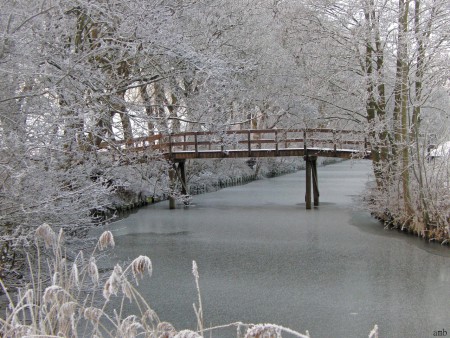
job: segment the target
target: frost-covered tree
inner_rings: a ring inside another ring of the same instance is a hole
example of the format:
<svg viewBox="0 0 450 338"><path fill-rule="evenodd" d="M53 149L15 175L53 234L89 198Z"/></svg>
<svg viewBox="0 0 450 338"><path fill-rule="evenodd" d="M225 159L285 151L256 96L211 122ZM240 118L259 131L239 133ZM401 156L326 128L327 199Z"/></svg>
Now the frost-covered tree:
<svg viewBox="0 0 450 338"><path fill-rule="evenodd" d="M234 59L226 60L227 53L214 44L209 45L195 35L200 31L185 22L190 11L200 18L207 8L198 5L196 1L182 1L175 3L143 0L130 2L116 1L45 1L38 3L20 1L1 1L0 46L0 224L4 256L1 269L16 245L26 245L31 236L30 230L44 222L73 229L100 221L95 216L108 210L110 194L136 182L148 185L147 189L153 189L155 184L164 184L157 176L164 172L166 166L158 160L158 153L148 152L146 157L136 157L126 150L127 142L135 137L150 135L155 132L175 131L184 117L216 115L201 120L204 124L221 118L220 111L213 108L232 86L236 72L243 72ZM123 174L122 165L126 165L127 175Z"/></svg>

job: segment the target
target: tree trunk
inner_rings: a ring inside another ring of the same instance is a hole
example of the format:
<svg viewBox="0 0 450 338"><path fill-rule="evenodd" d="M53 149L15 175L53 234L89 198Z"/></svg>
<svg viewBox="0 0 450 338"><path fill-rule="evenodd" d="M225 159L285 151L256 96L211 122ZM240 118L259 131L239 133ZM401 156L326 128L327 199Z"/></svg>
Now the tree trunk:
<svg viewBox="0 0 450 338"><path fill-rule="evenodd" d="M409 144L408 121L408 71L409 71L407 55L408 51L407 42L408 24L409 2L411 0L399 0L399 29L398 44L397 67L397 78L400 82L399 93L395 92L396 100L396 110L399 115L399 136L397 139L401 146L401 173L404 205L406 214L409 215L412 213L412 209L410 201L410 192L409 188L410 184L409 165L410 167L409 156Z"/></svg>
<svg viewBox="0 0 450 338"><path fill-rule="evenodd" d="M373 130L370 134L371 138L372 152L372 156L374 164L374 173L378 188L383 190L386 183L386 169L388 157L387 154L388 150L387 143L387 132L385 122L385 87L382 76L384 62L382 44L380 38L379 27L376 25L377 19L373 0L370 0L364 10L364 14L367 27L365 41L365 59L366 93L367 97L366 108L367 119L369 124L379 123L383 124L382 132Z"/></svg>
<svg viewBox="0 0 450 338"><path fill-rule="evenodd" d="M424 160L421 155L419 144L419 140L421 120L422 93L423 79L426 65L425 60L426 55L425 52L424 40L429 38L431 31L431 27L436 9L435 5L432 8L426 31L422 31L421 26L421 0L415 0L414 23L414 31L417 44L416 69L415 73L414 92L415 95L411 125L411 137L414 141L415 145L416 161L417 171L415 171L419 186L419 196L425 230L429 230L429 223L428 204L426 198L427 193L425 184L424 183Z"/></svg>

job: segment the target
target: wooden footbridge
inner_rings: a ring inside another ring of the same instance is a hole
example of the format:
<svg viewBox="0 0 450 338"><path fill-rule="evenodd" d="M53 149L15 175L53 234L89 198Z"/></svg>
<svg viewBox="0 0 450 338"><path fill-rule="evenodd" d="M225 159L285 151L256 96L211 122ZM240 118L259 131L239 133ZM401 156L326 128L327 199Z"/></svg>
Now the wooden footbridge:
<svg viewBox="0 0 450 338"><path fill-rule="evenodd" d="M278 157L299 156L303 157L306 163L306 209L312 209L311 198L313 196L314 206L319 206L319 195L317 165L317 156L327 157L348 158L356 157L370 158L371 154L369 145L364 133L350 130L321 129L275 129L253 130L233 130L218 132L187 132L172 134L158 134L125 141L103 142L99 148L111 150L115 149L121 152L135 152L137 156L145 157L148 151L158 151L166 158L173 163L173 169L168 173L173 185L177 177L181 181L182 189L181 194L188 194L185 171L185 160L190 159L242 158ZM175 200L170 198L170 208L175 208Z"/></svg>

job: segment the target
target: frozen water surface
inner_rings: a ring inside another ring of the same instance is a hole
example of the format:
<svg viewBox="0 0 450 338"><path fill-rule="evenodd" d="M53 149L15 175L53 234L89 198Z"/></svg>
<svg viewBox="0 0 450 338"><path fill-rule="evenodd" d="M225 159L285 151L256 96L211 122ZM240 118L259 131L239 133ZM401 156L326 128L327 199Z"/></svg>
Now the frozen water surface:
<svg viewBox="0 0 450 338"><path fill-rule="evenodd" d="M144 208L111 226L115 233L116 253L120 259L134 258L139 255L147 255L152 259L154 272L151 278L140 283L139 288L163 321L170 321L178 329L195 328L196 321L192 305L197 299L195 284L191 272L192 260L196 260L199 268L205 325L216 325L239 321L250 323L275 323L303 332L308 329L313 338L326 337L366 337L375 324L379 324L381 337L432 337L434 331L445 329L450 332L450 257L448 248L428 243L414 237L385 230L378 222L356 207L355 197L360 194L371 177L370 161L347 161L319 168L321 206L313 210L304 210L305 171L276 178L263 180L194 197L192 207L169 210L167 201ZM235 330L216 332L213 337L235 336Z"/></svg>

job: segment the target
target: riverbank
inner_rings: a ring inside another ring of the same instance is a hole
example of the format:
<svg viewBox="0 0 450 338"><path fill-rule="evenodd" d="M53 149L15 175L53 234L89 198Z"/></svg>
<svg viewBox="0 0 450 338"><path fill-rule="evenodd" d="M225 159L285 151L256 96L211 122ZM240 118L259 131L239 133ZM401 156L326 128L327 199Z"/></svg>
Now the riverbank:
<svg viewBox="0 0 450 338"><path fill-rule="evenodd" d="M409 211L405 211L404 202L401 198L396 198L398 195L396 191L380 191L374 184L367 188L363 200L365 209L369 211L373 217L380 221L383 226L387 229L394 230L417 237L429 242L433 242L448 246L450 243L450 206L448 198L448 188L445 188L445 184L434 186L435 192L427 191L428 199L425 205L421 204L418 192L419 188L413 185L412 190L416 192L411 196L410 202L412 206Z"/></svg>
<svg viewBox="0 0 450 338"><path fill-rule="evenodd" d="M435 222L429 222L426 224L423 220L419 220L415 214L406 218L401 215L396 216L394 212L387 210L382 211L372 211L371 215L378 220L384 225L385 229L394 230L420 238L430 242L435 242L443 245L450 246L449 229L442 224Z"/></svg>

